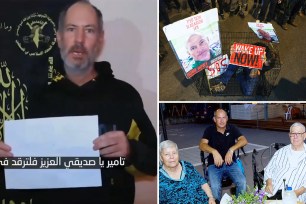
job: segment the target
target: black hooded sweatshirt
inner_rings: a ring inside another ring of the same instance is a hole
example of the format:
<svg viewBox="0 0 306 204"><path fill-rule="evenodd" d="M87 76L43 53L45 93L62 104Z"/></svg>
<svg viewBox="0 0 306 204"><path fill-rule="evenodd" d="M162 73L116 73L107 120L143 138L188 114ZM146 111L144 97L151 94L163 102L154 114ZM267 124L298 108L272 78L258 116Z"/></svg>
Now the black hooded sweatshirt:
<svg viewBox="0 0 306 204"><path fill-rule="evenodd" d="M99 125L106 124L116 124L117 130L123 130L128 137L131 149L131 154L127 162L129 168L135 168L141 172L150 175L156 175L157 171L157 140L156 133L147 115L144 110L142 100L139 94L130 84L114 78L109 62L96 62L95 67L99 75L94 79L81 86L78 86L70 81L65 77L58 81L53 83L45 88L42 93L32 98L29 107L29 118L71 116L98 115ZM35 204L85 204L118 203L134 203L135 185L133 173L125 168L123 169L101 169L102 181L102 187L71 188L63 189L16 190L4 190L4 176L1 176L0 197L2 202L8 203L12 201L16 203ZM66 147L69 148L69 143Z"/></svg>

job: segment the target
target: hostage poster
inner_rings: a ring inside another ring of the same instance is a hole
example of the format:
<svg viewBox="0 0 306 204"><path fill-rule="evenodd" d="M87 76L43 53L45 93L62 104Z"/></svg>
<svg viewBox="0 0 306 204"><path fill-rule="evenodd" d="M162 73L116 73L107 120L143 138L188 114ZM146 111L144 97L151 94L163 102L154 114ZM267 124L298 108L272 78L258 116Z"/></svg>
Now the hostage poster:
<svg viewBox="0 0 306 204"><path fill-rule="evenodd" d="M258 38L263 40L269 42L279 43L279 40L277 35L274 29L272 24L258 23L248 22L248 25L253 31L257 36Z"/></svg>
<svg viewBox="0 0 306 204"><path fill-rule="evenodd" d="M209 67L214 59L222 55L220 36L218 21L218 12L216 8L214 8L202 13L186 18L164 27L163 30L166 36L187 79L189 79L204 69Z"/></svg>

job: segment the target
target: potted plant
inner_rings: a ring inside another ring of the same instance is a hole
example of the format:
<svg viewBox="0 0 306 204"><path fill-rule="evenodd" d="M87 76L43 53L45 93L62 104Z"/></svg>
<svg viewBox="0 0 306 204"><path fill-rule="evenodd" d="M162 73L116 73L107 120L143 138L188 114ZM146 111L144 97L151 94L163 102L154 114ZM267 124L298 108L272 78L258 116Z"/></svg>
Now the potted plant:
<svg viewBox="0 0 306 204"><path fill-rule="evenodd" d="M264 191L259 189L256 187L252 189L251 189L248 187L247 191L241 194L237 197L233 195L232 198L232 200L228 203L231 204L260 204L265 203L266 199L267 201L267 196L266 196Z"/></svg>

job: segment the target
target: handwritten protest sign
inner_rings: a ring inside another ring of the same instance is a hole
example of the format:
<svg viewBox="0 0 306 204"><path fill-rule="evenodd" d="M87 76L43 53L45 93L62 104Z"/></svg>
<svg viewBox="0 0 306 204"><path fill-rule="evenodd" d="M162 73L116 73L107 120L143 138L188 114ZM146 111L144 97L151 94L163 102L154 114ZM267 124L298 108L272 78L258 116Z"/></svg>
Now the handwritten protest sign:
<svg viewBox="0 0 306 204"><path fill-rule="evenodd" d="M179 63L184 73L185 77L189 79L206 68L210 66L213 60L222 55L220 36L218 21L218 12L216 8L215 8L181 20L173 23L162 28L171 47L172 48Z"/></svg>
<svg viewBox="0 0 306 204"><path fill-rule="evenodd" d="M207 78L210 79L214 78L220 75L225 72L228 66L229 62L228 55L226 54L227 55L223 55L223 57L216 58L212 63L205 71Z"/></svg>
<svg viewBox="0 0 306 204"><path fill-rule="evenodd" d="M261 69L263 65L265 57L265 47L258 46L249 44L235 43L231 46L231 49L230 64L232 64L245 67Z"/></svg>

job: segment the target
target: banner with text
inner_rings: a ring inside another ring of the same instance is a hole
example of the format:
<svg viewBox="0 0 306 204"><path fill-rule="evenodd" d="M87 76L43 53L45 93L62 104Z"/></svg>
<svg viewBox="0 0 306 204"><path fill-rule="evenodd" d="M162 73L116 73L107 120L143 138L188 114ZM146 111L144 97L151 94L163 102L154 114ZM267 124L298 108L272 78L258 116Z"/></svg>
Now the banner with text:
<svg viewBox="0 0 306 204"><path fill-rule="evenodd" d="M211 65L212 60L222 55L220 36L218 21L218 12L216 8L204 12L181 20L171 24L164 27L163 30L169 42L184 73L186 78L190 78Z"/></svg>
<svg viewBox="0 0 306 204"><path fill-rule="evenodd" d="M66 5L77 0L46 0L42 1L38 0L2 0L0 8L0 103L0 140L3 140L4 120L13 120L24 119L27 115L28 105L32 94L40 92L43 86L62 76L62 71L58 66L62 63L56 41L56 33L58 17L60 12ZM3 167L4 166L0 166L0 201L4 204L18 203L28 204L32 202L32 198L30 194L21 194L25 197L20 196L17 191L9 192L5 189Z"/></svg>
<svg viewBox="0 0 306 204"><path fill-rule="evenodd" d="M47 0L43 1L35 0L2 0L0 10L0 101L0 140L3 140L3 125L5 120L9 120L22 119L26 117L30 95L40 90L44 85L61 76L62 70L59 69L59 63L62 63L56 43L56 27L60 10L61 10L68 4L76 0Z"/></svg>
<svg viewBox="0 0 306 204"><path fill-rule="evenodd" d="M207 78L207 79L211 79L216 77L220 75L225 72L228 66L229 62L228 56L227 54L220 57L219 57L212 61L212 64L206 69L205 70Z"/></svg>
<svg viewBox="0 0 306 204"><path fill-rule="evenodd" d="M232 64L245 67L261 69L265 60L265 47L258 46L249 44L235 43L231 46L230 64Z"/></svg>

